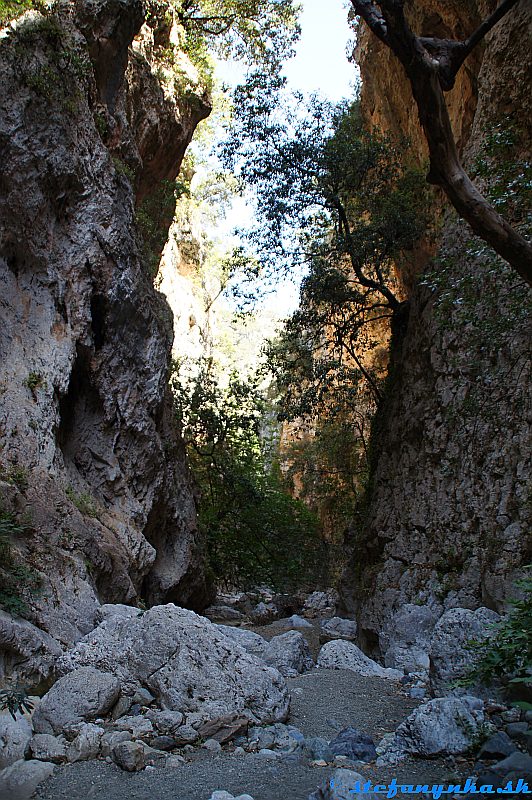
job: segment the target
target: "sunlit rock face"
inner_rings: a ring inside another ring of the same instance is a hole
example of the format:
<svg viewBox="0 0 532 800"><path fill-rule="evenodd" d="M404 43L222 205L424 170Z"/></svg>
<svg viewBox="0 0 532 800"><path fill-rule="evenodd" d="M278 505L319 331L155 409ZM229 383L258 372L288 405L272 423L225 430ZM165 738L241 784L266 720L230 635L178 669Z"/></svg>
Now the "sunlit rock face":
<svg viewBox="0 0 532 800"><path fill-rule="evenodd" d="M15 32L0 37L0 361L0 421L2 478L1 509L25 520L12 537L12 552L16 562L32 570L32 580L40 585L31 592L19 581L28 624L2 627L9 632L0 641L0 672L34 680L48 678L56 647L73 643L93 627L95 611L101 602L175 602L201 609L209 600L192 493L167 386L172 340L172 314L163 297L155 290L141 257L135 229L135 203L156 189L159 180L175 178L197 123L210 112L203 95L167 96L149 60L149 49L128 49L144 20L140 0L84 0L68 6L57 19L32 13L17 23ZM34 639L43 658L28 658L28 643ZM139 42L150 40L144 26Z"/></svg>
<svg viewBox="0 0 532 800"><path fill-rule="evenodd" d="M525 409L530 407L526 307L531 293L497 260L490 277L489 257L451 211L441 213L441 205L434 212L441 216L441 229L433 248L441 261L430 265L430 247L424 246L403 269L403 281L411 297L409 317L396 321L391 353L391 369L388 396L380 412L374 444L376 455L366 534L353 548L353 560L344 577L344 600L359 616L361 642L371 651L384 650L381 634L404 603L422 604L439 614L451 607L503 609L522 565L529 562L530 504L526 502L530 436ZM494 162L522 159L532 127L528 94L532 70L532 54L528 45L532 20L531 4L522 1L490 34L461 70L455 89L447 95L453 127L467 168L473 170L488 136L512 120L517 146L509 154L499 148ZM363 78L362 107L370 122L395 135L407 134L415 157L423 164L427 152L409 87L399 65L389 51L364 30L356 52ZM459 39L474 30L482 18L496 7L496 2L417 0L407 5L416 31ZM415 282L424 268L440 273L438 294ZM434 298L446 293L450 303L435 308Z"/></svg>
<svg viewBox="0 0 532 800"><path fill-rule="evenodd" d="M207 255L206 234L200 208L184 198L177 203L175 218L170 227L168 239L164 249L155 283L158 289L165 297L173 313L173 357L183 363L180 370L183 374L194 372L194 368L202 358L211 354L217 330L217 315L211 299L219 293L220 289L203 268Z"/></svg>

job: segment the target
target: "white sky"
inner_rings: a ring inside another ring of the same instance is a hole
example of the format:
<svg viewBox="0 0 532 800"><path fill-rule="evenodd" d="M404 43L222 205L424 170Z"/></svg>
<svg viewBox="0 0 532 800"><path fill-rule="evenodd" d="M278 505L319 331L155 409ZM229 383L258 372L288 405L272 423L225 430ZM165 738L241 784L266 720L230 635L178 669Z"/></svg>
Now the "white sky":
<svg viewBox="0 0 532 800"><path fill-rule="evenodd" d="M354 35L347 22L347 7L344 0L302 0L303 12L300 19L302 33L296 49L296 56L286 63L284 70L290 89L307 93L318 92L334 102L351 96L358 77L356 66L347 60L347 45ZM299 285L287 280L281 283L276 291L265 299L265 307L281 317L287 316L297 307L299 296ZM251 219L252 209L238 198L219 231L227 235L237 225L246 225ZM238 64L230 63L220 64L217 73L221 80L233 85L243 78L243 71Z"/></svg>

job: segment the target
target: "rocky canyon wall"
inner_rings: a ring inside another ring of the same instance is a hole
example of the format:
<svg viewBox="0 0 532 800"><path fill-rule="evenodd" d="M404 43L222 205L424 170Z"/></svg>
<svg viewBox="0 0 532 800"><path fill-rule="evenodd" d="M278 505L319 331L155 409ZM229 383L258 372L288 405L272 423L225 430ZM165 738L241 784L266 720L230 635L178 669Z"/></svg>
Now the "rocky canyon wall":
<svg viewBox="0 0 532 800"><path fill-rule="evenodd" d="M514 591L513 581L531 560L530 519L530 290L448 210L441 212L443 197L435 202L436 256L430 260L426 246L404 267L402 276L411 296L409 318L396 321L386 399L374 422L372 471L365 528L351 533L352 560L344 580L345 604L358 615L363 643L369 651L386 652L386 631L394 627L394 619L405 604L428 606L433 622L446 608L487 606L500 612ZM529 96L532 74L532 5L522 0L488 36L485 43L468 59L448 100L453 127L467 168L478 172L480 182L493 188L498 206L518 224L527 223L517 198L525 185L532 123ZM356 53L363 79L362 102L367 119L384 130L411 139L406 158L423 164L427 155L409 86L394 55L362 28ZM416 32L463 39L497 3L417 0L407 4Z"/></svg>
<svg viewBox="0 0 532 800"><path fill-rule="evenodd" d="M165 80L164 67L155 62L156 45L172 43L169 25L156 20L145 26L141 0L79 0L58 5L58 11L44 16L32 11L0 34L0 353L1 519L4 527L0 624L0 680L8 672L32 682L47 678L55 655L94 627L96 609L102 602L174 602L198 609L207 604L210 594L204 568L202 544L197 532L194 501L167 385L173 334L172 313L164 298L154 288L137 233L136 207L165 181L174 181L196 125L210 113L209 101L190 62L179 52L179 88Z"/></svg>

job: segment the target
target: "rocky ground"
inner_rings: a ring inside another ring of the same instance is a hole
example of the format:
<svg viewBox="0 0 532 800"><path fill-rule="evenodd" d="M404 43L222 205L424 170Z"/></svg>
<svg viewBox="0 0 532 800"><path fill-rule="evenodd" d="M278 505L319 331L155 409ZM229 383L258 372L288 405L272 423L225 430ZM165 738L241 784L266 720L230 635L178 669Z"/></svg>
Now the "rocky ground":
<svg viewBox="0 0 532 800"><path fill-rule="evenodd" d="M40 789L38 796L44 800L66 800L72 798L90 798L94 800L121 800L125 797L137 800L207 800L215 790L226 790L235 795L248 793L256 800L304 800L334 772L333 766L314 766L309 758L299 754L270 755L257 753L235 753L235 748L227 746L221 752L213 753L201 748L179 769L155 769L134 773L125 773L116 766L98 761L83 762L63 767ZM377 741L387 732L391 732L418 704L406 697L397 684L383 679L358 676L347 670L315 670L289 681L292 701L289 722L301 731L307 740L314 736L331 740L341 729L350 725L369 734ZM395 776L407 783L447 782L458 773L469 773L469 763L437 759L423 762L407 761L398 768L378 768L373 764L358 764L356 769L368 779L387 781Z"/></svg>
<svg viewBox="0 0 532 800"><path fill-rule="evenodd" d="M471 626L479 627L482 613L457 608L438 621L425 651L408 625L398 626L390 646L395 666L383 666L367 656L356 646L356 623L337 616L334 594L315 594L300 604L247 598L207 609L209 619L169 604L145 611L117 604L100 608L98 626L57 660L58 680L43 698L35 698L36 709L14 721L4 713L0 722L0 800L28 800L36 789L41 800L84 797L98 800L146 799L215 800L343 800L354 796L356 781L387 784L394 778L408 786L459 783L472 776L498 787L520 778L532 782L532 714L510 707L478 691L471 697L448 686L452 669L463 669L467 657L458 630L466 637ZM398 669L399 662L426 662L430 669Z"/></svg>

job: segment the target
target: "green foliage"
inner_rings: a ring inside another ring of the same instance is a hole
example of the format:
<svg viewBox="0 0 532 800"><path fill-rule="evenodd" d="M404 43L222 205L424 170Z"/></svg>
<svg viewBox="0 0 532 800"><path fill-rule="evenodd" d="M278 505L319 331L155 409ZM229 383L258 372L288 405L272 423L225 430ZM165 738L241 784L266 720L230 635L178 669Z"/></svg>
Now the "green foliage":
<svg viewBox="0 0 532 800"><path fill-rule="evenodd" d="M54 12L54 7L33 3L41 13L39 17L26 21L9 34L13 66L20 81L34 92L35 96L50 103L59 104L63 112L74 113L78 105L82 90L92 72L92 68L87 51L79 46L62 26L60 16ZM44 58L40 57L40 50Z"/></svg>
<svg viewBox="0 0 532 800"><path fill-rule="evenodd" d="M389 320L400 305L394 291L394 265L422 234L426 227L427 195L422 174L402 167L399 145L383 135L367 133L362 123L357 102L332 105L314 99L301 116L279 108L283 81L267 81L257 75L252 83L239 91L236 106L246 108L236 119L232 138L225 147L226 164L239 172L241 179L255 188L258 198L259 225L249 236L263 263L263 270L304 270L300 307L286 323L283 335L270 351L270 364L283 390L283 414L287 419L309 415L343 392L339 406L353 405L361 381L367 383L377 401L381 393L377 381L365 366L368 351L378 351L382 341L378 325Z"/></svg>
<svg viewBox="0 0 532 800"><path fill-rule="evenodd" d="M160 65L158 71L159 79L165 84L172 80L174 90L182 95L187 88L193 93L198 89L209 93L213 90L214 55L226 59L243 60L249 64L260 65L261 69L275 72L279 69L281 62L293 53L293 46L300 32L297 20L300 5L291 0L191 0L146 0L146 21L154 31L155 53ZM198 87L191 86L191 78L180 58L180 52L185 52L199 73ZM170 41L170 32L175 21L183 33L179 44Z"/></svg>
<svg viewBox="0 0 532 800"><path fill-rule="evenodd" d="M31 392L35 400L37 396L37 390L44 387L47 384L44 378L41 374L31 370L24 382L27 387Z"/></svg>
<svg viewBox="0 0 532 800"><path fill-rule="evenodd" d="M0 472L2 479L15 486L21 491L23 491L28 488L28 479L26 470L22 467L11 466L5 470Z"/></svg>
<svg viewBox="0 0 532 800"><path fill-rule="evenodd" d="M116 156L112 156L112 160L115 171L117 174L123 177L131 183L133 183L135 178L135 174L131 167L124 161L120 157Z"/></svg>
<svg viewBox="0 0 532 800"><path fill-rule="evenodd" d="M152 279L156 276L162 252L167 240L168 230L173 220L176 208L176 201L181 197L189 193L189 185L188 181L179 180L175 181L163 180L154 192L145 198L136 212L136 225L142 241L142 253L147 273Z"/></svg>
<svg viewBox="0 0 532 800"><path fill-rule="evenodd" d="M465 678L460 681L461 685L470 685L478 683L489 686L495 683L500 683L519 692L520 685L532 687L532 576L515 583L522 593L522 598L512 600L510 613L501 621L493 625L490 637L480 642L472 642L471 647L475 655L475 665Z"/></svg>
<svg viewBox="0 0 532 800"><path fill-rule="evenodd" d="M45 8L45 4L39 0L0 0L0 26L4 25L20 16L25 12L33 9L41 11Z"/></svg>
<svg viewBox="0 0 532 800"><path fill-rule="evenodd" d="M30 713L33 709L33 703L28 697L26 691L22 690L2 690L0 693L0 711L7 710L15 721L17 713L23 714L26 712Z"/></svg>
<svg viewBox="0 0 532 800"><path fill-rule="evenodd" d="M98 509L94 499L89 493L83 493L77 494L72 486L68 486L64 492L69 499L83 515L95 518L98 518Z"/></svg>
<svg viewBox="0 0 532 800"><path fill-rule="evenodd" d="M182 364L174 374L172 382L178 419L182 428L193 473L200 490L199 524L207 540L211 566L219 584L245 589L263 582L280 589L311 584L321 578L325 569L323 548L318 538L316 520L303 504L294 500L286 493L278 474L267 465L260 434L261 420L265 412L265 403L255 379L243 380L233 373L225 383L214 375L212 362L204 361L196 375L185 377Z"/></svg>
<svg viewBox="0 0 532 800"><path fill-rule="evenodd" d="M20 558L13 548L13 542L24 534L26 530L26 526L17 520L15 515L0 508L0 608L9 613L21 616L25 616L29 610L24 598L24 594L33 593L38 589L40 582L38 574L21 562Z"/></svg>
<svg viewBox="0 0 532 800"><path fill-rule="evenodd" d="M299 35L300 31L297 21L300 6L292 0L170 0L170 6L175 12L179 21L187 33L188 46L192 49L198 47L197 40L204 40L220 57L247 61L248 63L277 65L293 53L293 46Z"/></svg>
<svg viewBox="0 0 532 800"><path fill-rule="evenodd" d="M236 94L232 135L224 146L224 160L245 185L251 185L257 194L258 226L248 234L252 249L259 254L263 276L286 271L303 274L299 308L286 320L281 334L267 346L267 365L277 381L280 421L304 420L313 431L284 454L297 480L302 480L305 499L329 519L327 525L341 535L355 507L363 507L367 485L370 419L383 398L386 369L388 325L401 306L397 294L395 267L426 230L429 196L423 174L403 165L404 143L365 129L357 101L332 105L316 98L287 100L282 79L255 74Z"/></svg>

